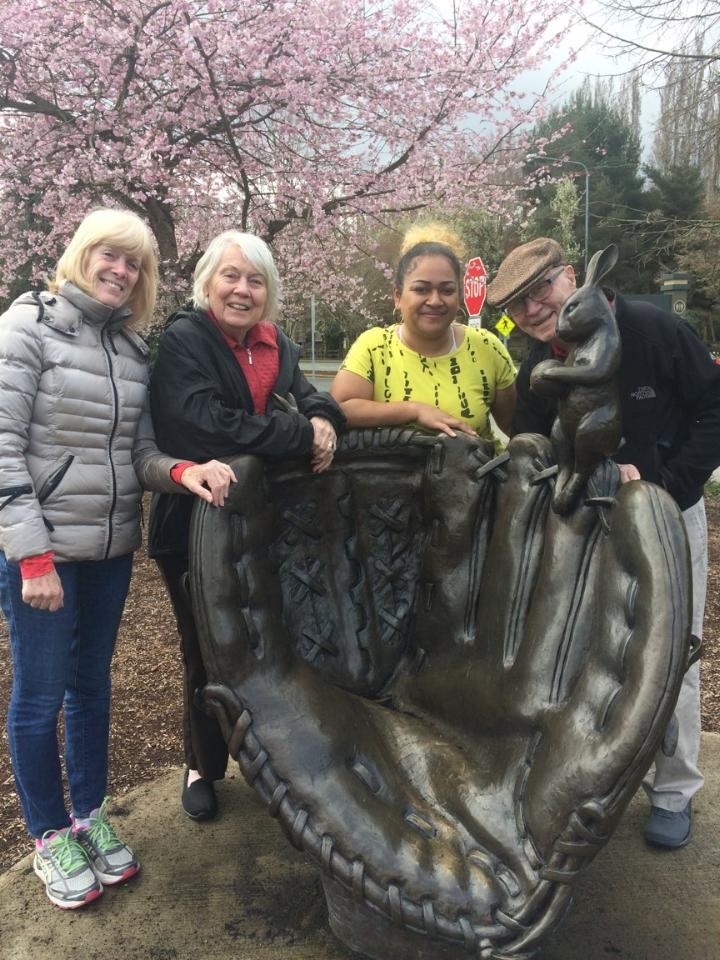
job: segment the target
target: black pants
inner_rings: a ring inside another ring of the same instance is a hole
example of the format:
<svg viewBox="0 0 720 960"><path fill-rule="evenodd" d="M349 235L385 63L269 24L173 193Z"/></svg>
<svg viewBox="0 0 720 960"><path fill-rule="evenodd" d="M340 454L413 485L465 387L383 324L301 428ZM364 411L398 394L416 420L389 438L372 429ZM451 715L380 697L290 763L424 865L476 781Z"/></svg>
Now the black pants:
<svg viewBox="0 0 720 960"><path fill-rule="evenodd" d="M175 615L180 638L180 646L184 667L183 702L183 726L184 760L187 768L198 770L203 779L210 781L218 780L224 777L228 761L228 751L218 723L215 718L202 711L195 703L195 693L206 685L207 678L201 655L196 627L189 597L183 580L188 568L188 558L180 555L165 555L155 559L165 582Z"/></svg>

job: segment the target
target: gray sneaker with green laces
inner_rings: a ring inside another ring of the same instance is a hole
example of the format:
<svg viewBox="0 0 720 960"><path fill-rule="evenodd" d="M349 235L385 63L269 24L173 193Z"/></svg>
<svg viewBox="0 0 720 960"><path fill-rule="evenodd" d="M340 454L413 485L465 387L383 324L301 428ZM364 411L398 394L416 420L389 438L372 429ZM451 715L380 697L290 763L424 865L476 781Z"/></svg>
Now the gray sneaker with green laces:
<svg viewBox="0 0 720 960"><path fill-rule="evenodd" d="M86 827L74 826L74 836L81 845L85 852L96 878L105 886L117 884L125 881L137 874L140 868L138 861L129 846L121 841L107 819L107 806L110 798L105 798L100 808L92 811L89 817L90 825Z"/></svg>
<svg viewBox="0 0 720 960"><path fill-rule="evenodd" d="M42 838L42 846L36 848L33 864L34 871L45 884L47 896L52 903L62 909L75 909L85 906L100 897L103 891L103 885L96 876L90 864L83 848L73 835L70 827L57 831L47 831Z"/></svg>

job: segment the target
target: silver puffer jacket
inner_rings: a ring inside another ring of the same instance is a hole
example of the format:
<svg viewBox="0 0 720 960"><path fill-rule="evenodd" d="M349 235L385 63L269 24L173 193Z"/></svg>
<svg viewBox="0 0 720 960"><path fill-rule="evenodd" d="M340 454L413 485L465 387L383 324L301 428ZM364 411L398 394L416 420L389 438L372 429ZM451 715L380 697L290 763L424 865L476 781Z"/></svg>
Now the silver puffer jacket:
<svg viewBox="0 0 720 960"><path fill-rule="evenodd" d="M0 318L0 548L14 562L52 550L56 560L99 560L128 553L139 547L141 486L161 492L180 492L168 473L177 460L157 452L148 407L148 350L142 339L126 327L130 311L108 308L67 282L58 294L24 294Z"/></svg>

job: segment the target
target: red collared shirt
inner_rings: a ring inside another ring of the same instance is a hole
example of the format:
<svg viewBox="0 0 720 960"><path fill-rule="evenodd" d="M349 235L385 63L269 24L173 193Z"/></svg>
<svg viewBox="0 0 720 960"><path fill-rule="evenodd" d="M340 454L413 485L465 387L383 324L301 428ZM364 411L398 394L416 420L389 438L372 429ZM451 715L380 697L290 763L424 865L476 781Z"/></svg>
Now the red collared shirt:
<svg viewBox="0 0 720 960"><path fill-rule="evenodd" d="M261 321L249 329L242 343L227 335L217 322L216 318L209 314L228 346L232 351L243 372L251 394L255 413L265 413L269 397L279 373L279 349L277 339L277 330L274 324L268 321Z"/></svg>

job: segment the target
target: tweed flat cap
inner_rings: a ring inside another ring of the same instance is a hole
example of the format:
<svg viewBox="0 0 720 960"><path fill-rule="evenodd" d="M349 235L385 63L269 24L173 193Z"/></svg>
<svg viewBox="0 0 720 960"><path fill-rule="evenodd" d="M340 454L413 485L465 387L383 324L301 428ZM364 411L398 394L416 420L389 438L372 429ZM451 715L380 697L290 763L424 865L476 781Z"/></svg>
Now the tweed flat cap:
<svg viewBox="0 0 720 960"><path fill-rule="evenodd" d="M550 268L567 263L562 247L552 238L538 238L515 248L507 255L500 265L495 277L487 287L487 299L490 306L503 306L512 300L524 294Z"/></svg>

